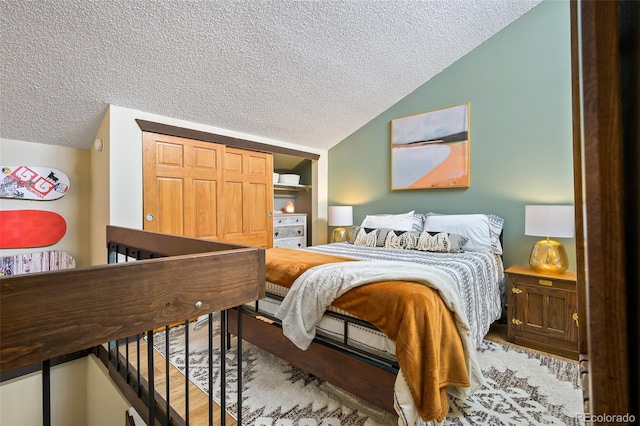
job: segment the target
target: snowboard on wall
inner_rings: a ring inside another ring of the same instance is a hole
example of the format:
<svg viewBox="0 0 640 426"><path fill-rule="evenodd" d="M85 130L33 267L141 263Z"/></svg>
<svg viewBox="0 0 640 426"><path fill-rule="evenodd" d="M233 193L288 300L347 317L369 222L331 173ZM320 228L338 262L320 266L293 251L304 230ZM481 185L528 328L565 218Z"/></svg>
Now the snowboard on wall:
<svg viewBox="0 0 640 426"><path fill-rule="evenodd" d="M63 217L54 212L37 210L7 210L5 211L0 211L0 249L15 248L27 248L40 247L52 245L60 241L66 232L66 222Z"/></svg>
<svg viewBox="0 0 640 426"><path fill-rule="evenodd" d="M34 166L17 165L19 166L0 166L0 198L7 198L45 201L58 199L64 196L68 191L70 187L70 181L68 176L63 172L54 168Z"/></svg>
<svg viewBox="0 0 640 426"><path fill-rule="evenodd" d="M4 256L0 257L0 276L18 275L39 272L44 272L64 269L75 268L76 264L75 260L72 255L64 251L55 251L46 251L22 254L10 256Z"/></svg>

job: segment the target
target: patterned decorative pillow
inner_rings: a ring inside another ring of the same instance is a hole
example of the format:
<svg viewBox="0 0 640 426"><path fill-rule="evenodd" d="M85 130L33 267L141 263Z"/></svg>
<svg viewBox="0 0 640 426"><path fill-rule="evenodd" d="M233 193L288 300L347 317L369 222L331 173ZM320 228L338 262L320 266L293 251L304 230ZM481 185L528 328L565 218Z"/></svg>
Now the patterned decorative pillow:
<svg viewBox="0 0 640 426"><path fill-rule="evenodd" d="M377 240L378 230L374 228L368 228L356 226L353 234L349 242L354 245L360 246L371 247L377 247Z"/></svg>
<svg viewBox="0 0 640 426"><path fill-rule="evenodd" d="M375 247L384 247L384 243L387 233L392 229L380 228L382 229L374 228L370 228L359 226L355 226L351 237L349 243L356 245L363 246L361 245L370 246L370 240L374 237L372 234L375 230Z"/></svg>
<svg viewBox="0 0 640 426"><path fill-rule="evenodd" d="M504 218L498 216L493 214L487 214L492 232L492 243L494 247L494 254L503 254L502 246L500 240L500 235L502 234L504 225Z"/></svg>
<svg viewBox="0 0 640 426"><path fill-rule="evenodd" d="M417 244L415 248L417 250L434 252L455 253L460 253L464 251L463 246L468 242L468 238L456 234L443 232L432 232L424 231L419 236Z"/></svg>
<svg viewBox="0 0 640 426"><path fill-rule="evenodd" d="M368 228L359 226L355 226L351 237L349 243L357 246L372 247L398 248L402 249L449 253L460 253L464 251L463 246L467 243L468 238L453 233L439 232L420 232L399 230Z"/></svg>
<svg viewBox="0 0 640 426"><path fill-rule="evenodd" d="M424 227L424 223L426 219L426 215L421 213L414 213L413 220L413 224L412 231L421 232L423 231Z"/></svg>
<svg viewBox="0 0 640 426"><path fill-rule="evenodd" d="M353 225L352 230L348 243L350 244L354 244L356 237L361 227L359 226L354 226Z"/></svg>
<svg viewBox="0 0 640 426"><path fill-rule="evenodd" d="M417 246L419 233L413 231L391 230L387 232L384 241L384 248L390 248L413 249Z"/></svg>

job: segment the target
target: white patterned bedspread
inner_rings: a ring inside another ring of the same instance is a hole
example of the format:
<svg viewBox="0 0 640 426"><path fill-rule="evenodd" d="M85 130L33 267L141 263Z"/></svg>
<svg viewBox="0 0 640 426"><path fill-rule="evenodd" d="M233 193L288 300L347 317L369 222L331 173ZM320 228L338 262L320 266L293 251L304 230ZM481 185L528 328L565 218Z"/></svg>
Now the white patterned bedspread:
<svg viewBox="0 0 640 426"><path fill-rule="evenodd" d="M334 243L326 245L314 246L301 249L317 252L363 260L384 260L407 261L441 269L451 276L457 284L462 302L476 345L479 345L489 330L490 325L502 315L502 296L505 290L504 277L504 270L502 260L498 255L478 252L450 253L436 253L413 250L356 246L346 243Z"/></svg>

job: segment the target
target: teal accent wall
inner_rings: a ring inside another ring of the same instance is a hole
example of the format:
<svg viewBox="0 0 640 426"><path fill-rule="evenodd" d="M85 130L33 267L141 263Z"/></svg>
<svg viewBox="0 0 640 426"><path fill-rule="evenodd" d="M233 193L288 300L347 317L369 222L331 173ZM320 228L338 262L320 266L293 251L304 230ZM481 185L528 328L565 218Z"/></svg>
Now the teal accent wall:
<svg viewBox="0 0 640 426"><path fill-rule="evenodd" d="M354 224L359 224L366 214L381 213L399 213L407 211L453 213L493 213L505 218L504 245L504 265L528 263L530 249L539 238L524 236L524 213L526 204L573 204L572 123L570 22L569 1L547 1L543 2L417 89L348 137L329 151L329 205L354 205ZM467 102L470 104L470 188L463 188L390 191L390 123L391 119ZM572 270L576 268L574 239L557 239L566 246Z"/></svg>

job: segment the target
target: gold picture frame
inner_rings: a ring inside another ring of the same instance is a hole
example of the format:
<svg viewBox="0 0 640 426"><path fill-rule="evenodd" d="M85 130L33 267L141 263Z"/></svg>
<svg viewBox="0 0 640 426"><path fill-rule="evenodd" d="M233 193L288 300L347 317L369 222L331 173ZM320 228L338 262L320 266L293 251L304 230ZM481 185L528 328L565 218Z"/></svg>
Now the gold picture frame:
<svg viewBox="0 0 640 426"><path fill-rule="evenodd" d="M464 103L434 110L397 118L391 120L391 190L405 190L435 188L466 188L470 186L470 141L469 134L470 120L469 116L470 104Z"/></svg>

